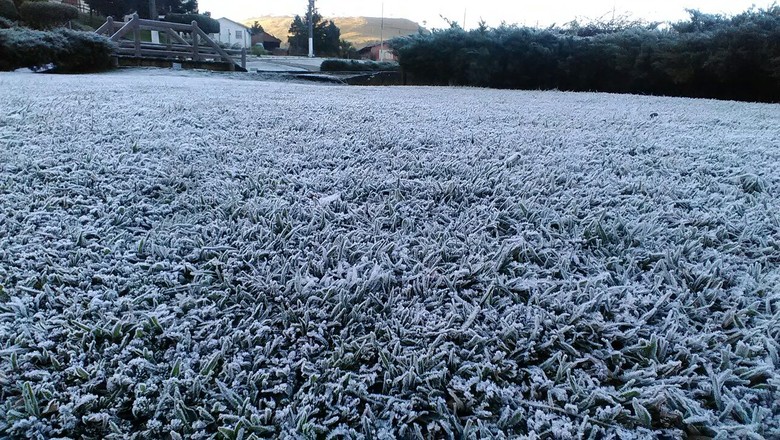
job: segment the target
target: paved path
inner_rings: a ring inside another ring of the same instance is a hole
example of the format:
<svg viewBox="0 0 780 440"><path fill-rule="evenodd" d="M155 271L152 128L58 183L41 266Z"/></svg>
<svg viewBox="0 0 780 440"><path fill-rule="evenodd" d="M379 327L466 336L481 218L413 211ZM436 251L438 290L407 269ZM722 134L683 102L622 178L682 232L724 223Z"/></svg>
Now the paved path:
<svg viewBox="0 0 780 440"><path fill-rule="evenodd" d="M325 58L290 57L278 56L273 56L253 57L247 57L247 70L251 72L259 71L262 72L304 72L319 71L322 62Z"/></svg>

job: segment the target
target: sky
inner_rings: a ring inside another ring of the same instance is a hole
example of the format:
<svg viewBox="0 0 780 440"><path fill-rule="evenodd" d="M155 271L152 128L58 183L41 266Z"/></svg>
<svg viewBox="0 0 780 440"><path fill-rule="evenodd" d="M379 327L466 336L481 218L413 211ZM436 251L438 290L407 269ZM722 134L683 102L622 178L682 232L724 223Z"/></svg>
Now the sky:
<svg viewBox="0 0 780 440"><path fill-rule="evenodd" d="M760 1L750 0L529 0L316 0L316 8L324 17L347 16L380 16L411 19L428 28L446 28L446 23L441 17L463 24L468 29L476 27L481 18L490 26L498 26L503 21L509 24L544 27L553 24L564 24L575 19L609 17L614 13L619 16L628 15L633 19L645 19L651 21L676 21L687 17L685 9L697 9L709 13L735 14L746 10L753 5L764 8L771 4L771 0ZM200 12L210 11L216 19L223 16L239 21L254 17L268 15L303 15L306 11L309 0L283 0L279 1L245 0L199 0Z"/></svg>

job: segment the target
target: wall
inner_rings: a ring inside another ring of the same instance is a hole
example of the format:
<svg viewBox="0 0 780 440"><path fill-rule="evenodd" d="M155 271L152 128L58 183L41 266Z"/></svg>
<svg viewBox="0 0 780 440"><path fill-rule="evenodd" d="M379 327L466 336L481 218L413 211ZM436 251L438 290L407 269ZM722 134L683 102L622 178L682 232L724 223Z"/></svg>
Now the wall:
<svg viewBox="0 0 780 440"><path fill-rule="evenodd" d="M236 43L239 43L242 48L250 48L250 36L246 27L237 24L225 19L218 19L220 26L220 34L214 38L218 41L232 46ZM237 32L240 32L240 38L235 37Z"/></svg>

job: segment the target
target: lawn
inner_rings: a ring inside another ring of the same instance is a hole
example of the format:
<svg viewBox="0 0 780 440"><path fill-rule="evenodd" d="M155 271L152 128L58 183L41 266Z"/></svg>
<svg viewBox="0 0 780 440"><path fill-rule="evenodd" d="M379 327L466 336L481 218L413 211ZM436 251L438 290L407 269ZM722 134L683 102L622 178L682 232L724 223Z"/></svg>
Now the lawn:
<svg viewBox="0 0 780 440"><path fill-rule="evenodd" d="M780 106L673 98L449 88L366 88L233 80L231 75L155 75L129 71L98 75L63 76L10 73L0 75L0 437L163 438L504 438L780 438Z"/></svg>

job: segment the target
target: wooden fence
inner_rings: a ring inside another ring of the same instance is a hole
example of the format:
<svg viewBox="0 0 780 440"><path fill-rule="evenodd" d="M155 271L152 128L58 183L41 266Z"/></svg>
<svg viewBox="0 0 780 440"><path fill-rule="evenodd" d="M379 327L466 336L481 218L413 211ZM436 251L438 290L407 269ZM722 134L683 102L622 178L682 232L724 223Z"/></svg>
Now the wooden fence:
<svg viewBox="0 0 780 440"><path fill-rule="evenodd" d="M201 62L213 62L229 64L229 70L246 70L246 49L237 50L223 49L204 32L199 27L195 20L190 25L143 19L134 14L132 20L125 22L116 22L110 17L95 33L109 36L111 40L118 44L117 57L130 57L140 59L158 59ZM141 41L141 30L158 31L162 40L167 42L159 44Z"/></svg>

